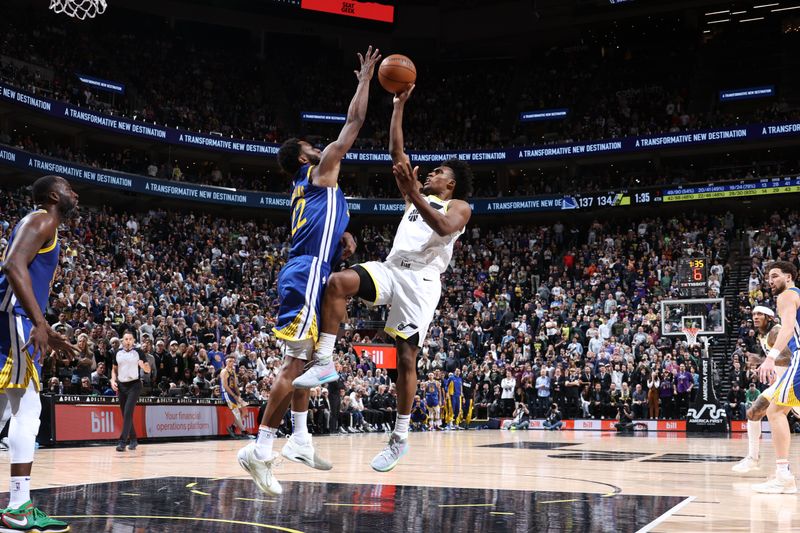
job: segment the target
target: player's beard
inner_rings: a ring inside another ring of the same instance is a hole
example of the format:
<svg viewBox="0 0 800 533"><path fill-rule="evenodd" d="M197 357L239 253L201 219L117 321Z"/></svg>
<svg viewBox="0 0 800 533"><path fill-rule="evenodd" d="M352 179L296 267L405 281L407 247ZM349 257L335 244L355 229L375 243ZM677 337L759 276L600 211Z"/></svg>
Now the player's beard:
<svg viewBox="0 0 800 533"><path fill-rule="evenodd" d="M771 287L772 289L773 296L777 296L776 297L786 290L786 282L782 281L778 282L777 282Z"/></svg>
<svg viewBox="0 0 800 533"><path fill-rule="evenodd" d="M74 217L78 212L78 206L76 201L67 196L61 196L57 205L58 210L61 215L62 219L66 220Z"/></svg>

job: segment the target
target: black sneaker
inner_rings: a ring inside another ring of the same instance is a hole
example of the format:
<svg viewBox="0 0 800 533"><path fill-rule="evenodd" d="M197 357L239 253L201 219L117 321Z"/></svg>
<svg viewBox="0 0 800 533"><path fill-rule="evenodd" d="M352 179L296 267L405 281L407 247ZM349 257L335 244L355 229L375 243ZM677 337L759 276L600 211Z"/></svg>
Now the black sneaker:
<svg viewBox="0 0 800 533"><path fill-rule="evenodd" d="M132 451L136 449L138 445L138 441L136 439L132 439L129 443L128 445L128 449Z"/></svg>
<svg viewBox="0 0 800 533"><path fill-rule="evenodd" d="M125 443L123 442L119 442L116 448L116 451L119 452L124 452L126 449Z"/></svg>
<svg viewBox="0 0 800 533"><path fill-rule="evenodd" d="M229 435L233 438L237 438L235 431L235 427L236 426L232 425L226 428Z"/></svg>

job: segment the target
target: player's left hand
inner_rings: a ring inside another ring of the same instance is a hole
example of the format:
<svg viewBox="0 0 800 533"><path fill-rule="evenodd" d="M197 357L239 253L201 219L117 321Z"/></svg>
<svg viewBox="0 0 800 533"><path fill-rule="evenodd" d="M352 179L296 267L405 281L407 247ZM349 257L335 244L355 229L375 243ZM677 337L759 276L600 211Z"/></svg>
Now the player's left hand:
<svg viewBox="0 0 800 533"><path fill-rule="evenodd" d="M353 71L360 82L371 80L374 74L375 65L379 62L382 56L380 54L377 48L373 51L371 44L364 55L358 52L358 56L360 63L360 70Z"/></svg>
<svg viewBox="0 0 800 533"><path fill-rule="evenodd" d="M346 260L350 258L356 250L357 246L354 237L349 232L345 232L342 236L341 240L342 250L342 259Z"/></svg>
<svg viewBox="0 0 800 533"><path fill-rule="evenodd" d="M763 383L770 384L774 381L776 375L775 370L775 362L771 357L767 357L758 369L759 380Z"/></svg>
<svg viewBox="0 0 800 533"><path fill-rule="evenodd" d="M421 184L418 179L419 166L412 168L411 163L407 161L398 163L393 166L393 172L399 189L402 194L406 196L419 191Z"/></svg>

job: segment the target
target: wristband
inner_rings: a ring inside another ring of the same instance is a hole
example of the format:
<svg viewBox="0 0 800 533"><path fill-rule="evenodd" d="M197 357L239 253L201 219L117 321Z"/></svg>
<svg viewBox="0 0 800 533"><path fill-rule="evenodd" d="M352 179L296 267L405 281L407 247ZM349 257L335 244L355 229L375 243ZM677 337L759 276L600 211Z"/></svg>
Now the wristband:
<svg viewBox="0 0 800 533"><path fill-rule="evenodd" d="M777 359L781 352L778 350L774 348L773 348L768 352L767 357L773 360L773 361Z"/></svg>

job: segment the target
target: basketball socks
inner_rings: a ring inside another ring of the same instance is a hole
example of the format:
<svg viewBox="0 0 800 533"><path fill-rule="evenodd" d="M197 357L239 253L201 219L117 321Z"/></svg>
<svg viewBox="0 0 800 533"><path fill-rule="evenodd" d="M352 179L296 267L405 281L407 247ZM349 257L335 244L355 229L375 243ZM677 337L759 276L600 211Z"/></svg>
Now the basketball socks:
<svg viewBox="0 0 800 533"><path fill-rule="evenodd" d="M277 428L273 428L263 425L260 426L255 446L254 454L257 459L262 460L266 460L270 459L272 455L273 445L275 439L277 435Z"/></svg>
<svg viewBox="0 0 800 533"><path fill-rule="evenodd" d="M336 340L336 334L320 333L315 353L318 363L322 365L328 364L332 359L334 349Z"/></svg>
<svg viewBox="0 0 800 533"><path fill-rule="evenodd" d="M292 435L301 443L305 443L309 441L310 437L307 426L307 417L308 411L302 412L291 411L292 423Z"/></svg>
<svg viewBox="0 0 800 533"><path fill-rule="evenodd" d="M761 421L753 421L749 420L747 424L748 442L748 456L755 461L759 459L761 428Z"/></svg>
<svg viewBox="0 0 800 533"><path fill-rule="evenodd" d="M790 476L789 463L788 459L776 459L776 472L777 476L782 477L786 477Z"/></svg>
<svg viewBox="0 0 800 533"><path fill-rule="evenodd" d="M410 414L404 415L398 413L394 430L394 434L395 434L402 439L406 439L408 436L409 424L410 418Z"/></svg>
<svg viewBox="0 0 800 533"><path fill-rule="evenodd" d="M10 479L10 497L9 508L17 509L28 501L30 500L30 486L31 476L12 476Z"/></svg>

